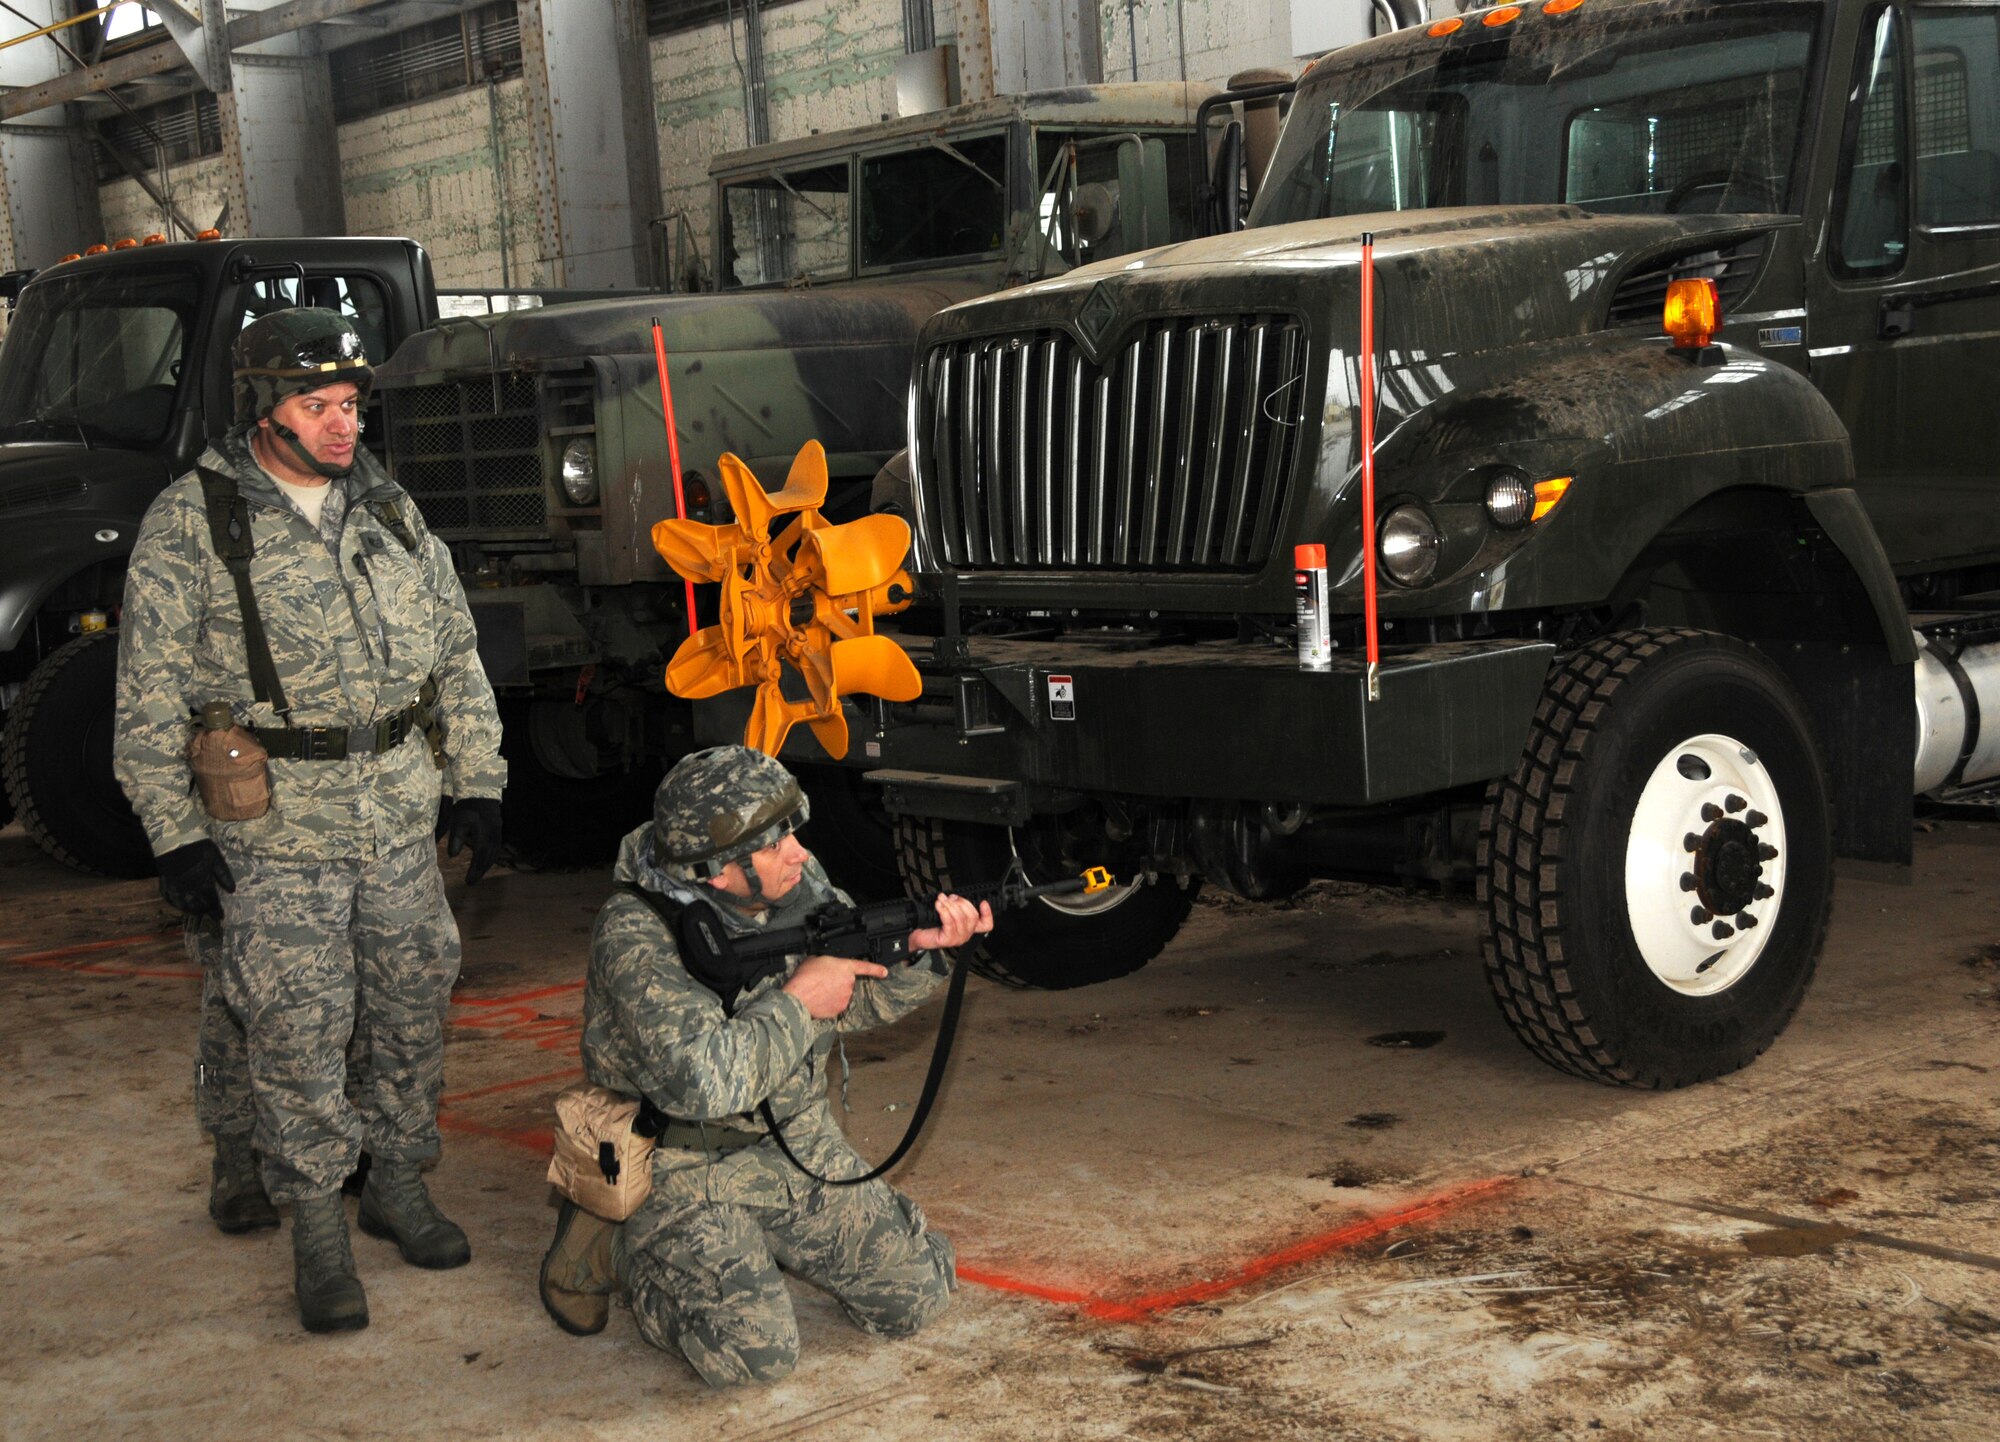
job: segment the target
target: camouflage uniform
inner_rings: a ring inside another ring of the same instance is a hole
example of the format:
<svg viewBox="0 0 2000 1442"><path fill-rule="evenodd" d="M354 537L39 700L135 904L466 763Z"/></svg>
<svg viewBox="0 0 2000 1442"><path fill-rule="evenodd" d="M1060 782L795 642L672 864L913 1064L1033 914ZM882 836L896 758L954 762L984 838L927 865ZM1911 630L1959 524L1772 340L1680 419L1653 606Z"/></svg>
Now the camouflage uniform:
<svg viewBox="0 0 2000 1442"><path fill-rule="evenodd" d="M247 504L255 546L250 578L294 726L352 728L387 719L414 703L425 678L435 676L447 758L442 778L420 732L388 752L328 760L271 759L271 809L254 821L212 821L191 789L186 752L192 718L208 701L227 700L238 723L266 729L285 724L270 705L255 701L235 586L213 547L201 485L192 473L171 485L149 508L132 555L121 627L115 767L158 856L211 836L236 877L212 981L247 1031L259 1150L271 1199L281 1202L336 1191L364 1145L376 1158L415 1162L437 1154L436 1104L441 1085L443 1008L458 970L459 942L437 871L434 831L441 788L458 798L498 796L504 777L496 709L475 649L473 626L450 561L407 497L364 449L347 477L330 481L317 533L255 462L242 428L206 451L201 464L233 476ZM358 1024L370 1042L374 1063L357 1104L344 1096L345 1049ZM412 554L362 499L393 500L419 543Z"/></svg>
<svg viewBox="0 0 2000 1442"><path fill-rule="evenodd" d="M956 1281L950 1241L927 1229L920 1208L879 1179L857 1186L829 1186L805 1176L766 1141L724 1155L660 1146L655 1152L651 1196L619 1229L612 1256L644 1337L662 1349L678 1348L710 1385L773 1380L791 1372L799 1336L780 1268L830 1290L856 1325L881 1336L909 1336L943 1310ZM595 925L586 991L582 1054L589 1081L651 1102L671 1117L764 1132L756 1104L767 1099L794 1153L821 1176L859 1176L868 1167L848 1145L829 1109L824 1068L838 1033L892 1022L918 1005L936 984L936 975L920 967L896 967L887 978L858 980L851 1004L836 1021L815 1020L782 986L804 957L740 996L733 1016L681 965L673 939L645 901L623 892L605 903ZM724 903L717 911L736 934L797 925L807 910L841 896L814 859L796 889L762 915ZM625 838L616 877L687 903L714 892L662 871L651 856L652 823Z"/></svg>

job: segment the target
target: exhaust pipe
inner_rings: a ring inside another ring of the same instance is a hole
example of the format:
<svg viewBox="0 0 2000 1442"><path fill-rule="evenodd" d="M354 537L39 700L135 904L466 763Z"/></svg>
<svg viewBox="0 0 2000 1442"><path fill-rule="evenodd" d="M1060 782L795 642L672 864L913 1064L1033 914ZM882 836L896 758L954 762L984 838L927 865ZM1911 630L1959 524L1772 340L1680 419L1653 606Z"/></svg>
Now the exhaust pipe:
<svg viewBox="0 0 2000 1442"><path fill-rule="evenodd" d="M1918 632L1919 652L1914 676L1918 737L1914 774L1914 794L1941 799L1961 789L2000 777L2000 642L1958 646Z"/></svg>

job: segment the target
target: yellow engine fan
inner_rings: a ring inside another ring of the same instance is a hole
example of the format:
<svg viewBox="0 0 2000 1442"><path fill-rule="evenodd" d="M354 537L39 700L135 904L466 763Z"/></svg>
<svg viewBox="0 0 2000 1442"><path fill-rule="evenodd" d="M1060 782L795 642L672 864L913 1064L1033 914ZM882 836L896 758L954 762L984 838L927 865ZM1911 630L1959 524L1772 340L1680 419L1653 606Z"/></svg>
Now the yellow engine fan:
<svg viewBox="0 0 2000 1442"><path fill-rule="evenodd" d="M666 669L666 686L677 696L694 700L752 684L758 689L744 743L776 757L793 725L805 721L829 756L841 759L848 749L848 726L840 703L844 695L867 694L898 701L916 699L922 680L901 645L874 632L874 616L904 611L911 602L912 583L902 564L910 543L909 525L897 516L873 515L842 525L829 524L819 513L829 482L822 444L812 440L796 455L783 490L768 494L747 465L731 453L719 458L720 477L737 521L727 527L667 518L653 526L652 543L678 574L691 580L721 584L719 621L683 641ZM808 697L788 700L780 685L787 665L803 678ZM793 518L773 537L771 524L784 515Z"/></svg>

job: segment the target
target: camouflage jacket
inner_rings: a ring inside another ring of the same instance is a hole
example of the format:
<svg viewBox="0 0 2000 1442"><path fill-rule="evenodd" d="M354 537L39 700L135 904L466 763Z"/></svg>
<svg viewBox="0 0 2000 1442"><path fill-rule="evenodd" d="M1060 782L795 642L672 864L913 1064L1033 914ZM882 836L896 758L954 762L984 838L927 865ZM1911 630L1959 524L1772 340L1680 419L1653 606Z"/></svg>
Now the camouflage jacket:
<svg viewBox="0 0 2000 1442"><path fill-rule="evenodd" d="M757 1104L767 1099L793 1153L823 1177L859 1175L867 1168L838 1129L826 1093L825 1065L837 1033L862 1030L897 1020L922 1002L938 982L931 969L897 966L887 978L858 980L849 1008L835 1021L814 1020L801 1001L781 989L804 956L789 957L784 974L767 978L739 997L734 1017L726 1016L719 998L684 970L674 941L655 912L639 898L620 891L604 904L595 924L584 1002L583 1063L588 1080L629 1096L643 1096L668 1115L689 1121L714 1121L746 1131L767 1131ZM644 1210L658 1214L693 1200L779 1207L803 1201L815 1186L768 1141L713 1159L700 1152L662 1146L655 1151L653 1193ZM832 899L845 900L814 858L793 894L761 916L726 907L717 908L734 933L798 925L806 912ZM689 885L666 877L647 860L651 823L626 836L614 876L682 901L699 896Z"/></svg>
<svg viewBox="0 0 2000 1442"><path fill-rule="evenodd" d="M436 677L447 764L441 779L422 734L414 732L391 753L312 761L273 758L269 767L273 803L266 815L243 823L211 820L194 794L186 755L193 719L207 702L227 701L238 723L267 729L284 724L271 706L254 701L236 585L214 549L200 480L192 472L170 485L151 505L141 525L128 571L121 624L113 766L158 855L210 835L227 849L295 859L372 855L422 838L434 828L441 789L458 798L498 796L505 778L494 697L475 650L474 626L444 546L428 533L415 506L366 451L347 478L331 481L318 532L256 464L241 433L235 433L207 449L200 464L234 475L247 506L255 549L249 573L273 660L295 726L349 728L382 721L414 703L427 677ZM411 553L362 500L394 499L418 546Z"/></svg>

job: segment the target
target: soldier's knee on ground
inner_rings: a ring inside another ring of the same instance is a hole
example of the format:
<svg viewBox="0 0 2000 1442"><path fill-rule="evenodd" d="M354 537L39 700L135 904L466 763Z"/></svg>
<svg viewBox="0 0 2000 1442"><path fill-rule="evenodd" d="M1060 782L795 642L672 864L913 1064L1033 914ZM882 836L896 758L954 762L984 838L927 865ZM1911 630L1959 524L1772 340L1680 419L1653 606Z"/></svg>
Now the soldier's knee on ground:
<svg viewBox="0 0 2000 1442"><path fill-rule="evenodd" d="M948 1240L939 1234L927 1232L922 1239L931 1264L928 1274L890 1290L869 1293L844 1299L844 1306L855 1323L872 1334L891 1339L906 1338L916 1333L947 1310L951 1292L956 1289L955 1252Z"/></svg>
<svg viewBox="0 0 2000 1442"><path fill-rule="evenodd" d="M682 1353L708 1386L718 1388L754 1383L765 1384L782 1380L794 1371L798 1358L798 1346L795 1333L788 1346L781 1341L761 1340L754 1344L732 1346L725 1340L701 1334L695 1329L689 1329L680 1339Z"/></svg>

